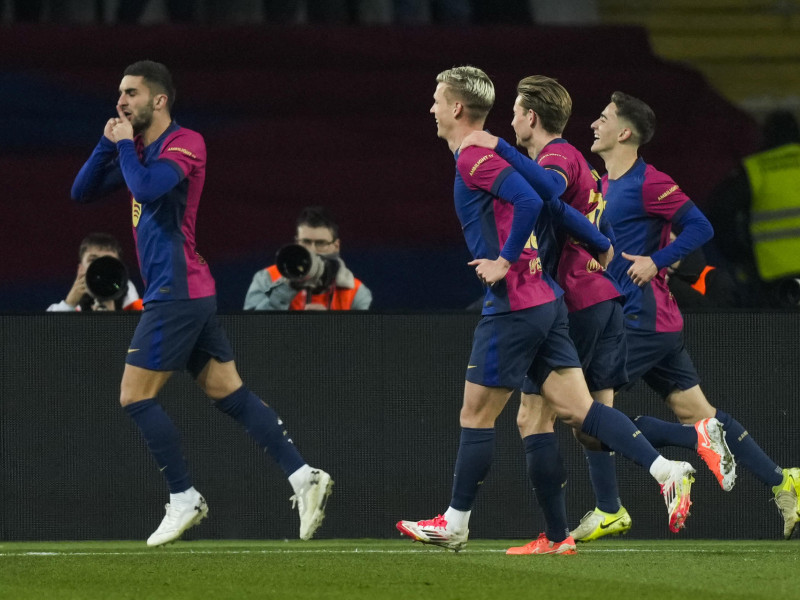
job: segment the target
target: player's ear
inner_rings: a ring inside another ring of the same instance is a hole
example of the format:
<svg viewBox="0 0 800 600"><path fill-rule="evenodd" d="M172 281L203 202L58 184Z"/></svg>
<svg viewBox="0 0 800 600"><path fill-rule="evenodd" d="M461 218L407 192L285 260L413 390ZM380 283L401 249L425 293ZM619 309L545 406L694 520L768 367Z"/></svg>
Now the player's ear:
<svg viewBox="0 0 800 600"><path fill-rule="evenodd" d="M158 108L162 109L166 108L167 104L167 96L163 94L159 94L155 99L155 107Z"/></svg>
<svg viewBox="0 0 800 600"><path fill-rule="evenodd" d="M454 117L458 118L463 112L464 110L464 106L463 104L459 102L455 102L454 104L453 113Z"/></svg>
<svg viewBox="0 0 800 600"><path fill-rule="evenodd" d="M619 141L622 142L626 141L632 138L633 137L633 133L632 129L628 128L624 128L619 132L618 137Z"/></svg>

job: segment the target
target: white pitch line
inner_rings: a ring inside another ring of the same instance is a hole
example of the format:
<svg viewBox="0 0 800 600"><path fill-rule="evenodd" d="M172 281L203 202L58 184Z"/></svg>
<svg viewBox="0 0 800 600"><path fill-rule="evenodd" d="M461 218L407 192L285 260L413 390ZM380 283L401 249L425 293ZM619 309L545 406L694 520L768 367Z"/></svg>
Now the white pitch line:
<svg viewBox="0 0 800 600"><path fill-rule="evenodd" d="M419 554L435 552L435 549L410 549L402 550L380 549L356 549L351 550L345 549L336 550L330 549L274 549L252 550L176 550L166 549L162 550L171 555L176 554L214 555L227 554L235 555L240 554ZM144 550L104 552L74 551L54 551L0 552L0 557L24 556L29 557L97 556L119 556L154 555L160 551L157 549ZM581 549L578 554L627 553L706 553L719 551L715 549L686 548L676 549L594 548L596 549ZM505 553L505 549L474 549L465 551L466 555L477 554ZM737 549L737 553L755 553L760 554L777 552L773 550L755 549ZM445 549L441 553L448 553Z"/></svg>

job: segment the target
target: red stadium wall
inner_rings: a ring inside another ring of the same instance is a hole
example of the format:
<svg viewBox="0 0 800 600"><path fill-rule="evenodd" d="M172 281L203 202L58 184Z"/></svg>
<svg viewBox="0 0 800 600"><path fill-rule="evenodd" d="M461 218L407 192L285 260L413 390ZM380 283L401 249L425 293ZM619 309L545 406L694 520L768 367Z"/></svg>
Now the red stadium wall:
<svg viewBox="0 0 800 600"><path fill-rule="evenodd" d="M276 248L291 238L295 216L305 204L328 205L341 224L346 259L375 292L376 308L448 308L465 306L477 291L468 282L461 231L452 209L452 162L445 145L436 138L434 121L428 113L437 72L458 64L473 64L487 70L497 86L497 103L487 126L508 139L513 135L509 123L516 82L523 76L540 72L558 78L572 93L575 110L565 136L586 153L592 140L589 126L617 88L643 98L654 107L660 123L654 140L645 150L645 159L671 174L701 207L711 188L754 146L756 131L752 121L713 92L699 74L653 56L644 31L637 28L322 28L90 27L16 26L5 29L0 37L0 154L4 235L0 236L0 310L40 309L62 296L71 283L79 240L90 230L107 230L121 237L132 266L134 261L125 196L94 207L77 206L68 199L72 179L100 136L105 120L114 114L117 87L124 65L146 57L170 65L178 86L175 119L205 135L209 157L207 184L198 224L199 247L221 281L220 307L238 309L253 271L270 262ZM427 271L420 266L441 255L440 268Z"/></svg>

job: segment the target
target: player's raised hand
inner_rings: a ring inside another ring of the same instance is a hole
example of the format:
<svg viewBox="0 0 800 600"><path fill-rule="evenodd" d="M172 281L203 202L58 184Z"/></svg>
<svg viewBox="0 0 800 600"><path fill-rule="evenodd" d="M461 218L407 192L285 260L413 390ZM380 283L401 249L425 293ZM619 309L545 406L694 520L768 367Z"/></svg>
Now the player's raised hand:
<svg viewBox="0 0 800 600"><path fill-rule="evenodd" d="M117 124L118 120L117 118L110 118L107 122L104 128L103 135L108 139L113 142L115 141L113 137L113 127Z"/></svg>
<svg viewBox="0 0 800 600"><path fill-rule="evenodd" d="M657 275L658 269L655 264L649 256L631 255L623 252L622 257L633 263L628 270L627 273L634 283L641 287L646 284Z"/></svg>
<svg viewBox="0 0 800 600"><path fill-rule="evenodd" d="M460 151L469 146L476 146L491 149L495 149L499 141L498 137L493 135L486 131L473 131L465 137L460 146Z"/></svg>
<svg viewBox="0 0 800 600"><path fill-rule="evenodd" d="M111 135L110 139L116 143L124 139L128 139L133 140L133 129L132 125L118 104L117 106L118 118L114 120L116 121L111 130Z"/></svg>

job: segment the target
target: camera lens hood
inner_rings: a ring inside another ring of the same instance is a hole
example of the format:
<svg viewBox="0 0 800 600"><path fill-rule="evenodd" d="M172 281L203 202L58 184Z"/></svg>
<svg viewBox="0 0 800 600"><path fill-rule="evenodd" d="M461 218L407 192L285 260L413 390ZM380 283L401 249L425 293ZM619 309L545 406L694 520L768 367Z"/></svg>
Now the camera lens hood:
<svg viewBox="0 0 800 600"><path fill-rule="evenodd" d="M281 275L291 281L301 283L310 283L318 281L323 274L325 268L325 264L321 257L298 244L291 244L283 246L279 249L276 255L276 265Z"/></svg>
<svg viewBox="0 0 800 600"><path fill-rule="evenodd" d="M128 273L124 264L118 259L112 256L106 255L93 260L87 269L85 279L87 289L91 296L101 302L118 299L127 293L128 283Z"/></svg>

